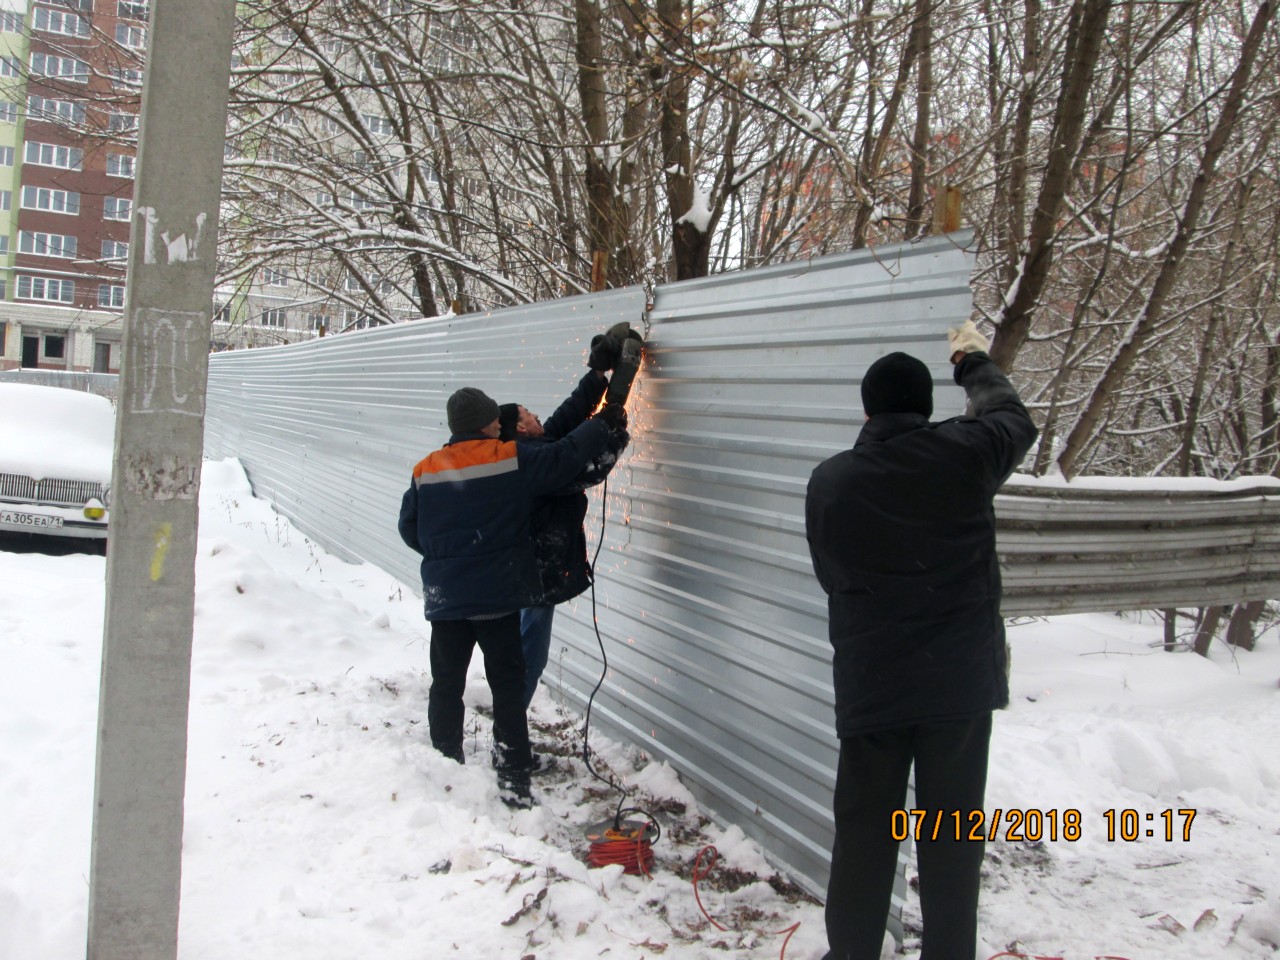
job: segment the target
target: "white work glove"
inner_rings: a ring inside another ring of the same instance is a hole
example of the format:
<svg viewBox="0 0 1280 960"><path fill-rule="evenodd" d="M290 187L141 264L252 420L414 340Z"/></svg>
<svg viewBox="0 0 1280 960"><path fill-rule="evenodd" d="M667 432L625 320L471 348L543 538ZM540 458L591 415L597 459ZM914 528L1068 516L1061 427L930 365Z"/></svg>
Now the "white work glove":
<svg viewBox="0 0 1280 960"><path fill-rule="evenodd" d="M977 328L971 318L958 328L949 328L948 333L948 341L951 351L951 363L958 363L964 354L974 352L989 352L989 343Z"/></svg>

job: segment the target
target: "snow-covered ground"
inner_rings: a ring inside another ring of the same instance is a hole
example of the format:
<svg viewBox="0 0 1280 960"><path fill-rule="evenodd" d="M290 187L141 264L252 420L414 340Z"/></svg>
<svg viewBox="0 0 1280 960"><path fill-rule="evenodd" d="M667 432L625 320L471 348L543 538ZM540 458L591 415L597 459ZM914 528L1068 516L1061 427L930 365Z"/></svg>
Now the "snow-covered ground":
<svg viewBox="0 0 1280 960"><path fill-rule="evenodd" d="M506 810L485 761L487 721L475 710L474 759L462 768L435 754L425 736L427 629L412 591L375 567L347 565L328 555L252 495L237 463L206 463L202 497L180 942L182 960L316 960L460 958L773 958L817 960L825 950L821 908L775 874L741 830L713 826L668 767L594 734L600 758L665 822L652 879L585 867L583 827L609 817L617 802L570 756L538 786L541 806L527 813ZM1212 659L1157 651L1161 628L1152 616L1089 615L1014 625L1013 703L996 717L987 811L1039 810L1044 841L1010 842L1002 825L988 851L980 924L989 951L1076 960L1104 956L1143 960L1273 956L1280 940L1280 641L1270 632L1252 654L1215 646ZM0 543L0 957L4 960L73 960L84 955L104 560L99 555L10 552ZM535 740L572 755L580 720L543 688L532 711ZM689 873L705 843L715 843L721 859L697 891L719 930L699 910ZM477 656L468 706L483 707L488 695ZM1106 811L1114 810L1115 841L1108 841ZM918 940L908 939L905 956L918 957ZM775 933L800 923L790 941ZM920 920L913 897L907 921Z"/></svg>

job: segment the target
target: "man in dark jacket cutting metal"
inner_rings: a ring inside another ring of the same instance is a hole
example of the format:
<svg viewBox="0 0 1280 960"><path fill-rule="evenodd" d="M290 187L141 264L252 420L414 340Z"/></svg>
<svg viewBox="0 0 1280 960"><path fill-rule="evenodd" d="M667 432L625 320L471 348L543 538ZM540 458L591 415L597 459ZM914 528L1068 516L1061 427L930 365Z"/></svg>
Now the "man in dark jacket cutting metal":
<svg viewBox="0 0 1280 960"><path fill-rule="evenodd" d="M468 387L456 391L446 404L450 441L414 466L411 485L403 497L397 529L405 543L423 556L421 564L425 618L432 623L430 650L432 678L427 716L433 745L447 756L463 763L463 693L473 648L480 646L493 699L494 753L502 799L513 808L532 805L529 779L532 763L523 697L524 665L520 644L518 610L535 603L542 593L530 532L530 517L536 498L563 488L604 451L613 431L626 425L623 408L609 405L555 443L534 447L499 441L499 406L479 389Z"/></svg>
<svg viewBox="0 0 1280 960"><path fill-rule="evenodd" d="M834 801L835 837L826 911L830 960L879 960L890 902L898 847L892 832L893 811L904 808L910 768L915 762L916 809L928 811L924 837L917 845L923 927L923 960L973 960L977 942L976 916L983 843L969 840L970 812L983 810L992 711L1008 704L1000 577L995 548L994 496L1034 443L1038 431L1011 384L986 354L987 343L970 321L950 335L955 380L969 397L969 415L931 423L933 376L923 362L902 352L881 357L866 371L861 390L866 421L853 448L827 460L811 474L806 501L806 528L815 572L828 597L840 755Z"/></svg>
<svg viewBox="0 0 1280 960"><path fill-rule="evenodd" d="M612 431L604 450L568 486L535 502L530 524L543 593L538 603L521 610L520 619L525 668L524 704L528 709L548 659L555 606L579 596L591 585L592 571L587 555L587 543L583 524L587 509L586 490L603 482L630 440L625 428ZM539 445L560 440L588 418L604 398L610 382L605 374L618 363L624 338L640 336L631 332L629 323L620 323L604 335L593 338L588 364L589 369L572 393L544 423L522 404L503 404L500 408L500 439ZM542 768L544 758L535 754L535 773Z"/></svg>
<svg viewBox="0 0 1280 960"><path fill-rule="evenodd" d="M592 570L588 558L584 521L588 504L585 490L603 483L630 440L625 428L612 431L604 450L576 478L559 491L535 501L530 526L543 591L538 603L519 612L525 667L524 704L528 709L548 660L555 607L584 593L591 585ZM603 398L608 382L603 372L592 369L580 381L578 387L544 423L522 404L503 404L500 408L501 439L537 446L558 441L587 419ZM535 756L535 771L541 757Z"/></svg>

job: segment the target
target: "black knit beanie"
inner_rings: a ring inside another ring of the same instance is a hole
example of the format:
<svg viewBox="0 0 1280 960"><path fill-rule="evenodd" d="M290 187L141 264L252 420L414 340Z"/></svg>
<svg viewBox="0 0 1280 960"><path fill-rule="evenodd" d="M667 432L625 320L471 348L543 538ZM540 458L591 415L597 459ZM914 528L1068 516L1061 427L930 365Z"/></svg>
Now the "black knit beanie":
<svg viewBox="0 0 1280 960"><path fill-rule="evenodd" d="M473 387L465 387L456 391L447 401L447 418L450 431L455 435L475 433L499 418L499 406L482 391Z"/></svg>
<svg viewBox="0 0 1280 960"><path fill-rule="evenodd" d="M517 439L517 426L519 415L519 405L514 403L499 405L499 417L500 431L498 439L504 441L509 441Z"/></svg>
<svg viewBox="0 0 1280 960"><path fill-rule="evenodd" d="M880 358L869 367L862 380L861 393L864 412L868 416L884 413L916 413L928 418L933 412L933 379L926 365L918 359L902 352L894 352Z"/></svg>

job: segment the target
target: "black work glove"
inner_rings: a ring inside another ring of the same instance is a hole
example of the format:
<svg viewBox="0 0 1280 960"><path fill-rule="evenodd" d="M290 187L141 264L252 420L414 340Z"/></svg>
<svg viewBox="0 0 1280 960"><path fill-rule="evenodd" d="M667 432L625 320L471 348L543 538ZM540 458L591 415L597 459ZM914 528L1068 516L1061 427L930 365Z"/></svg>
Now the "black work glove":
<svg viewBox="0 0 1280 960"><path fill-rule="evenodd" d="M606 447L615 455L620 455L629 446L630 436L627 430L624 428L615 430L611 434Z"/></svg>
<svg viewBox="0 0 1280 960"><path fill-rule="evenodd" d="M592 339L588 364L589 368L603 372L613 369L619 361L624 340L633 339L643 342L640 334L631 328L629 321L622 321L612 326L603 334L595 335Z"/></svg>
<svg viewBox="0 0 1280 960"><path fill-rule="evenodd" d="M620 404L607 404L595 414L594 418L603 422L609 427L611 431L625 430L628 422L625 408Z"/></svg>
<svg viewBox="0 0 1280 960"><path fill-rule="evenodd" d="M606 334L597 334L592 339L588 362L588 367L593 370L604 372L612 370L620 358L621 348L621 341Z"/></svg>

